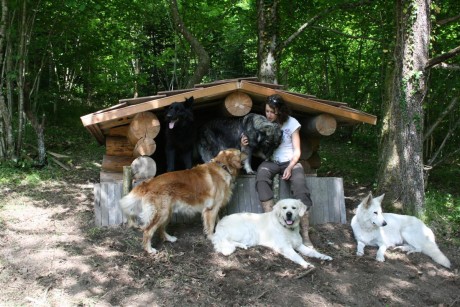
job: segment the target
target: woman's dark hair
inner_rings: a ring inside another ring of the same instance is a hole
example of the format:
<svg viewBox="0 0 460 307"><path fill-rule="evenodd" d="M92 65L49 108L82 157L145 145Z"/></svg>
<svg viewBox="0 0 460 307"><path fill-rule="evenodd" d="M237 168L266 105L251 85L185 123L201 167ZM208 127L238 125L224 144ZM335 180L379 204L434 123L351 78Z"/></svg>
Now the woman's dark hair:
<svg viewBox="0 0 460 307"><path fill-rule="evenodd" d="M277 119L281 126L282 125L286 122L290 114L290 110L280 95L276 94L270 96L268 96L266 102L266 104L276 111L277 111Z"/></svg>

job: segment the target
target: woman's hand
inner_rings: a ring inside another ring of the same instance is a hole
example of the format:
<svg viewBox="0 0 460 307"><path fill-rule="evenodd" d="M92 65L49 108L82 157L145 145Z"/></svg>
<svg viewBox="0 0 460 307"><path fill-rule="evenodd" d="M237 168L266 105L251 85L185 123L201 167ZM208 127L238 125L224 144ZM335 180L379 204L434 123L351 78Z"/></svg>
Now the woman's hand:
<svg viewBox="0 0 460 307"><path fill-rule="evenodd" d="M247 136L242 133L241 135L241 139L240 142L241 146L247 146L249 145L249 141Z"/></svg>
<svg viewBox="0 0 460 307"><path fill-rule="evenodd" d="M284 171L281 179L286 180L287 180L291 177L291 173L292 169L291 167L287 167Z"/></svg>

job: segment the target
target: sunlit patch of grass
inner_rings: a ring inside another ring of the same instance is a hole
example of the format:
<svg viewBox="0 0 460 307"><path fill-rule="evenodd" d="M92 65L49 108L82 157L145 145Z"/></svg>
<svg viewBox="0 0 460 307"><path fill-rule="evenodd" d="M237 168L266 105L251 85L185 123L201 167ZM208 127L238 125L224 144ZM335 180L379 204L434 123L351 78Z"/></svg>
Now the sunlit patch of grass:
<svg viewBox="0 0 460 307"><path fill-rule="evenodd" d="M455 241L455 243L460 245L460 199L448 193L441 191L432 190L425 193L425 209L424 220L429 224L436 228L436 232L450 238Z"/></svg>

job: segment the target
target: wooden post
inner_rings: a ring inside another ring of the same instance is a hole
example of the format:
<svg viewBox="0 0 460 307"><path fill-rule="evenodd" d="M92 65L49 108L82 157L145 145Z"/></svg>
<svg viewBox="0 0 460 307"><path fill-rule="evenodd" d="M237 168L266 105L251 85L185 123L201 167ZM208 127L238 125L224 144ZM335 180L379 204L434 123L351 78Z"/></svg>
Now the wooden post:
<svg viewBox="0 0 460 307"><path fill-rule="evenodd" d="M124 196L128 194L131 190L132 188L132 176L131 167L129 166L123 166L123 183L122 196Z"/></svg>

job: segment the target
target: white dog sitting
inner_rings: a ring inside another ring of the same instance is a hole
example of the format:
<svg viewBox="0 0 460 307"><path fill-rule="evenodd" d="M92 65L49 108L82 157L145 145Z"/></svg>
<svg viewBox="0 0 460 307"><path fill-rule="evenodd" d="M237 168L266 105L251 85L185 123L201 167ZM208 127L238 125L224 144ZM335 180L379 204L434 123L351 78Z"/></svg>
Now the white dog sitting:
<svg viewBox="0 0 460 307"><path fill-rule="evenodd" d="M270 248L305 268L313 268L314 266L302 258L295 250L306 256L318 258L324 260L333 260L330 256L325 255L318 252L314 249L303 245L301 236L299 232L299 225L300 217L304 215L307 208L300 200L292 199L282 199L273 207L273 211L261 214L251 213L239 213L226 216L217 224L215 233L212 239L215 250L225 255L229 255L235 251L236 247L246 249L253 246L260 245Z"/></svg>
<svg viewBox="0 0 460 307"><path fill-rule="evenodd" d="M409 254L415 252L421 252L429 256L436 262L450 269L450 262L446 256L442 253L435 242L435 237L431 229L426 226L421 220L413 216L393 214L394 213L382 213L381 203L383 199L384 195L373 198L371 192L357 207L356 214L352 219L351 224L357 243L357 256L363 256L365 245L378 246L376 260L381 262L385 261L384 255L387 248L396 246L396 248Z"/></svg>

